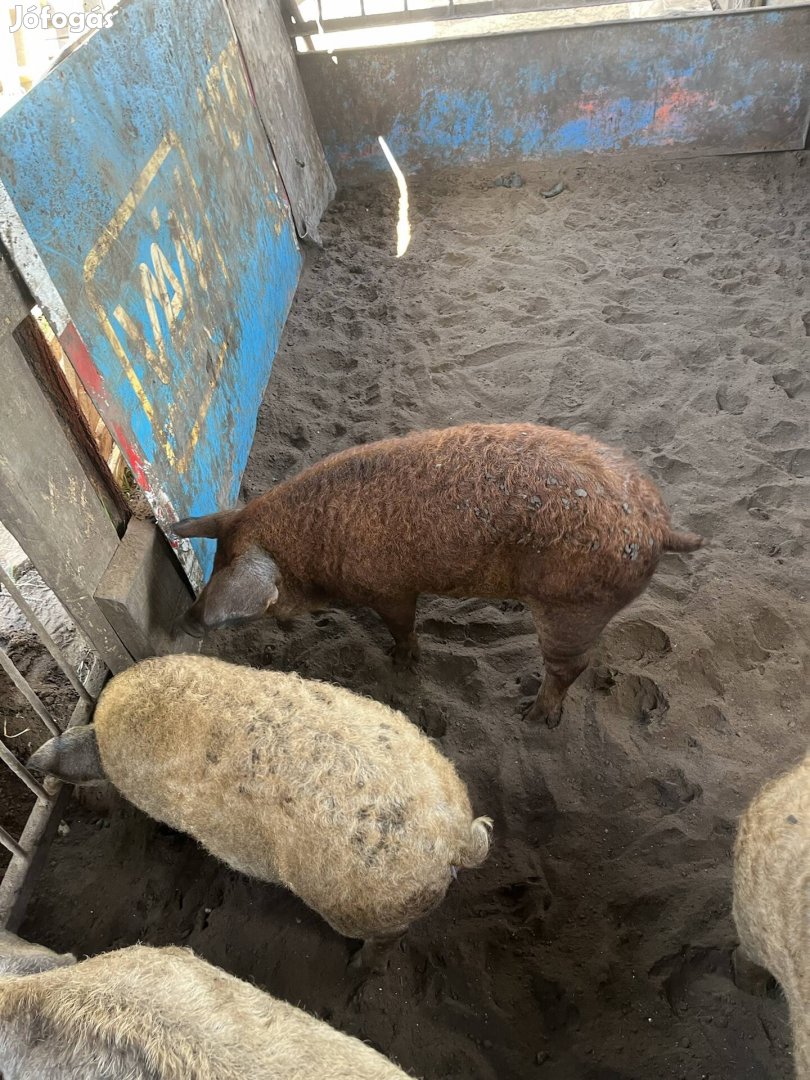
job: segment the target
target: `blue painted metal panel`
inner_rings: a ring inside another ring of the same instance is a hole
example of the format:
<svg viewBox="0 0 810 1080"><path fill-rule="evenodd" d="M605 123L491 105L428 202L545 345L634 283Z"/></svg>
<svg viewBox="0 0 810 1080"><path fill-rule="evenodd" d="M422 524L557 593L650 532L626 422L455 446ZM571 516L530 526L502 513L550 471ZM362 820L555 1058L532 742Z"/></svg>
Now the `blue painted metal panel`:
<svg viewBox="0 0 810 1080"><path fill-rule="evenodd" d="M117 9L113 26L96 34L0 119L0 176L71 317L60 339L164 522L234 504L254 433L256 415L300 271L301 260L286 199L243 72L240 54L221 0L202 0L180 5L168 0L128 0ZM194 541L204 572L211 569L213 543Z"/></svg>
<svg viewBox="0 0 810 1080"><path fill-rule="evenodd" d="M562 155L656 147L678 147L717 153L789 149L803 146L810 103L807 62L810 51L810 6L775 11L757 10L546 30L341 51L336 66L325 53L303 53L298 59L316 123L333 171L342 176L389 168L377 140L382 134L402 169L497 163Z"/></svg>

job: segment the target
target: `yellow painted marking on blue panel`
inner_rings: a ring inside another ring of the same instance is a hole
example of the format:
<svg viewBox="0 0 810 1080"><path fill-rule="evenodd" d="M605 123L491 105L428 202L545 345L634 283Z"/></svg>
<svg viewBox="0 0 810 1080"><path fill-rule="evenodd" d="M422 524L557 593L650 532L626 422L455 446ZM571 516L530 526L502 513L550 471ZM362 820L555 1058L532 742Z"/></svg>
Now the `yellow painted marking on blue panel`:
<svg viewBox="0 0 810 1080"><path fill-rule="evenodd" d="M190 442L179 463L171 439L171 420L161 432L156 428L155 411L118 333L112 323L98 294L94 279L103 261L133 215L171 151L176 151L182 163L184 176L176 166L173 174L179 189L190 190L206 227L205 236L195 237L187 208L181 204L169 214L169 222L176 225L179 239L175 244L182 284L159 245L153 242L150 249L152 268L143 262L139 264L139 281L156 348L150 346L136 322L119 303L111 313L124 332L127 342L135 346L164 385L168 385L172 377L157 305L162 311L174 345L178 344L176 328L178 317L185 301L193 306L190 278L183 249L187 249L195 268L200 288L207 293L210 283L204 269L206 251L215 258L226 284L230 281L227 266L205 210L204 204L182 145L174 132L168 132L84 261L84 274L89 302L128 379L166 454L168 462L182 471L187 467L190 451L197 442L226 353L223 345L218 356L212 384L206 391L189 435ZM160 220L157 208L153 206L150 216L153 225L159 228ZM184 337L191 320L186 318L179 337ZM226 58L230 49L225 49L221 58Z"/></svg>
<svg viewBox="0 0 810 1080"><path fill-rule="evenodd" d="M93 280L102 261L118 238L172 148L171 136L167 136L162 141L133 186L114 214L85 260L83 271L89 301L113 350L120 361L127 377L151 424L155 426L155 414L151 403L136 372L109 319L95 287ZM166 442L164 446L169 463L173 465L175 459L172 447ZM119 304L115 311L116 318L124 325L125 314ZM147 349L147 360L152 367L156 367L151 350Z"/></svg>
<svg viewBox="0 0 810 1080"><path fill-rule="evenodd" d="M199 438L201 428L219 379L227 354L227 342L223 342L220 348L203 402L192 430L186 450L178 462L178 470L184 473L188 466L191 455Z"/></svg>

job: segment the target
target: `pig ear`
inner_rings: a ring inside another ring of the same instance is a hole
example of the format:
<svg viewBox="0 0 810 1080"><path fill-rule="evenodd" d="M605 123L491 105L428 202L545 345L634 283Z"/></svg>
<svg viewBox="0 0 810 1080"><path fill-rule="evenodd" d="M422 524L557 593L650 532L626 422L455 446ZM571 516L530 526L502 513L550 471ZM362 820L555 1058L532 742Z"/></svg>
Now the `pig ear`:
<svg viewBox="0 0 810 1080"><path fill-rule="evenodd" d="M233 509L195 518L185 518L171 526L171 530L176 536L185 538L196 537L202 537L218 539L235 521L241 511L237 509Z"/></svg>
<svg viewBox="0 0 810 1080"><path fill-rule="evenodd" d="M201 636L206 630L254 619L265 614L269 606L277 600L279 572L274 560L262 549L254 546L223 569L215 572L195 603L180 622L179 627L191 636Z"/></svg>
<svg viewBox="0 0 810 1080"><path fill-rule="evenodd" d="M72 784L84 784L102 781L105 777L99 753L94 725L72 727L60 735L48 741L31 755L27 763L28 768L50 775Z"/></svg>

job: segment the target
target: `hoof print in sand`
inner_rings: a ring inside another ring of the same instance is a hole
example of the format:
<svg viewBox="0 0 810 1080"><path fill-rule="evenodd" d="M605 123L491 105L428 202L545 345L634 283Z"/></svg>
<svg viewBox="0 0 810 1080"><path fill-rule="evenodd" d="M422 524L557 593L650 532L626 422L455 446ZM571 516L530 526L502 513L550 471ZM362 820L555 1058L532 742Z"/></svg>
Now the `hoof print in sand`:
<svg viewBox="0 0 810 1080"><path fill-rule="evenodd" d="M447 732L447 720L444 710L433 703L429 702L419 707L419 725L425 734L434 739L442 738Z"/></svg>
<svg viewBox="0 0 810 1080"><path fill-rule="evenodd" d="M642 725L647 726L661 721L668 711L669 702L662 690L653 680L645 676L628 675L619 685L619 696L625 715Z"/></svg>
<svg viewBox="0 0 810 1080"><path fill-rule="evenodd" d="M716 402L719 411L726 412L736 415L742 414L749 403L749 397L744 392L722 384L716 391Z"/></svg>
<svg viewBox="0 0 810 1080"><path fill-rule="evenodd" d="M730 725L726 716L719 707L713 704L708 704L701 707L696 713L699 725L701 729L707 728L719 734L728 734L730 731Z"/></svg>
<svg viewBox="0 0 810 1080"><path fill-rule="evenodd" d="M589 683L594 691L607 701L602 710L615 713L623 719L648 727L663 720L669 708L669 700L655 681L646 676L626 673L612 668L597 668L590 676Z"/></svg>
<svg viewBox="0 0 810 1080"><path fill-rule="evenodd" d="M580 1019L580 1013L578 1008L570 998L566 990L560 983L545 978L536 973L531 979L531 988L533 999L536 1003L543 1027L551 1034L578 1028Z"/></svg>
<svg viewBox="0 0 810 1080"><path fill-rule="evenodd" d="M792 476L798 478L804 478L810 476L810 449L803 447L797 449L785 450L774 454L774 459L781 468Z"/></svg>
<svg viewBox="0 0 810 1080"><path fill-rule="evenodd" d="M789 399L801 399L808 396L808 388L810 384L804 375L798 369L789 369L785 371L774 373L772 377L776 386L783 390L786 395Z"/></svg>
<svg viewBox="0 0 810 1080"><path fill-rule="evenodd" d="M529 699L532 703L542 684L542 675L537 671L521 676L518 680L520 694L522 699Z"/></svg>
<svg viewBox="0 0 810 1080"><path fill-rule="evenodd" d="M752 619L751 626L754 639L757 645L768 654L784 648L793 636L793 628L773 610L765 609Z"/></svg>
<svg viewBox="0 0 810 1080"><path fill-rule="evenodd" d="M540 921L552 905L553 897L544 878L533 876L501 887L497 894L508 919L513 920L523 926Z"/></svg>
<svg viewBox="0 0 810 1080"><path fill-rule="evenodd" d="M744 506L752 516L765 520L769 520L773 511L784 506L792 501L793 492L789 486L772 484L762 486L758 488L748 496L743 498L738 504Z"/></svg>
<svg viewBox="0 0 810 1080"><path fill-rule="evenodd" d="M702 795L701 785L688 781L682 770L674 769L664 778L651 777L642 783L641 791L644 796L668 814L675 813Z"/></svg>
<svg viewBox="0 0 810 1080"><path fill-rule="evenodd" d="M670 638L664 630L654 624L644 620L632 620L617 626L610 641L611 652L624 661L636 661L649 663L670 653L672 649Z"/></svg>
<svg viewBox="0 0 810 1080"><path fill-rule="evenodd" d="M688 462L678 458L671 457L665 454L658 454L653 460L653 472L668 483L677 484L696 474L695 467Z"/></svg>
<svg viewBox="0 0 810 1080"><path fill-rule="evenodd" d="M720 978L731 982L733 978L731 951L717 948L694 946L685 946L679 953L662 958L653 965L649 973L652 978L662 978L661 988L673 1012L679 1014L689 1009L690 999L699 989L699 983Z"/></svg>

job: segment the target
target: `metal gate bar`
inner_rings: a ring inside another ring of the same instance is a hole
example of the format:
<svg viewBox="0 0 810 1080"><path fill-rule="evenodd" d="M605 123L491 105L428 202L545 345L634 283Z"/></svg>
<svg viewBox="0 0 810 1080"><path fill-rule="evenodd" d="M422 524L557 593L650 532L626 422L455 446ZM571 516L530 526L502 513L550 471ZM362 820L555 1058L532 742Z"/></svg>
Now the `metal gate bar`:
<svg viewBox="0 0 810 1080"><path fill-rule="evenodd" d="M49 777L42 786L0 740L0 760L38 797L18 842L4 828L0 827L0 843L13 855L0 884L0 928L17 929L22 918L26 901L31 890L35 873L47 855L48 844L56 829L70 793L70 786ZM97 656L93 662L82 693L72 712L66 728L87 723L108 673L106 666ZM48 712L48 729L59 733L60 729ZM17 673L32 695L36 696L25 679Z"/></svg>
<svg viewBox="0 0 810 1080"><path fill-rule="evenodd" d="M13 854L25 860L25 853L21 846L14 841L10 834L0 825L0 842Z"/></svg>
<svg viewBox="0 0 810 1080"><path fill-rule="evenodd" d="M87 701L92 700L70 663L47 629L27 602L11 577L6 572L4 568L0 565L0 582L6 589L20 611L25 617L33 628L48 651L63 673L81 698Z"/></svg>
<svg viewBox="0 0 810 1080"><path fill-rule="evenodd" d="M294 38L306 38L322 33L327 34L345 31L408 25L413 23L455 21L494 15L525 14L551 10L596 8L621 3L638 4L644 0L461 0L443 0L434 6L416 9L408 6L408 0L398 0L400 5L398 9L366 15L364 7L359 15L332 17L320 15L318 21L304 21L299 15L296 23L289 20L286 24L289 35Z"/></svg>
<svg viewBox="0 0 810 1080"><path fill-rule="evenodd" d="M47 796L47 792L32 775L17 759L8 749L4 743L0 742L0 758L6 765L29 789L37 798L42 798Z"/></svg>
<svg viewBox="0 0 810 1080"><path fill-rule="evenodd" d="M0 646L0 665L53 736L59 734L59 729L53 720L45 705L18 669L4 649Z"/></svg>

